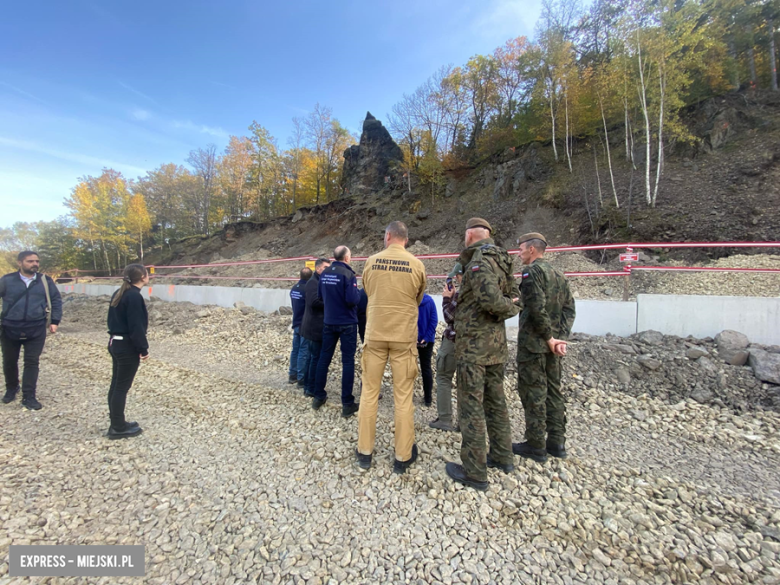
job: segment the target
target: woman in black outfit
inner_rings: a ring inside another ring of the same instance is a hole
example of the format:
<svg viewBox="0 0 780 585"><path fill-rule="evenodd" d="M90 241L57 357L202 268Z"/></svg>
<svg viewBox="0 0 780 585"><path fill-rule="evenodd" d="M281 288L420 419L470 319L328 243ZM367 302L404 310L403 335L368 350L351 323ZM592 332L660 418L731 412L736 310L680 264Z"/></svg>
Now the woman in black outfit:
<svg viewBox="0 0 780 585"><path fill-rule="evenodd" d="M133 383L140 361L146 361L149 357L146 333L148 325L148 314L140 289L149 282L149 276L145 267L140 264L131 264L124 269L122 286L113 295L108 312L108 330L110 337L108 350L111 355L113 364L112 379L108 395L108 402L110 414L110 425L107 435L110 440L136 436L143 431L137 422L126 422L124 414L127 394Z"/></svg>

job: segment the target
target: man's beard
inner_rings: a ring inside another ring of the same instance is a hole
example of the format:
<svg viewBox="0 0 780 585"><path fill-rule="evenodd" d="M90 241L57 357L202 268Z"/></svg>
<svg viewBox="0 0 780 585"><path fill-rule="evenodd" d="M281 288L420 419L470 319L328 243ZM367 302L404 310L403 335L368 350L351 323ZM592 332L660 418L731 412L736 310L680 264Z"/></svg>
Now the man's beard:
<svg viewBox="0 0 780 585"><path fill-rule="evenodd" d="M35 274L39 271L39 267L37 266L33 266L28 270L22 269L22 273L23 272L26 274Z"/></svg>

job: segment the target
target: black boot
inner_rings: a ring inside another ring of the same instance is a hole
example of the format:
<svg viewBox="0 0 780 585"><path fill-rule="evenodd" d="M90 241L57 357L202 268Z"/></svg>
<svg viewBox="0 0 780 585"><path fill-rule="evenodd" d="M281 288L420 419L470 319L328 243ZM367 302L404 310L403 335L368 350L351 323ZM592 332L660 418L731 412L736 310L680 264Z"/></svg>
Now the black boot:
<svg viewBox="0 0 780 585"><path fill-rule="evenodd" d="M372 454L366 455L362 454L356 449L355 451L357 463L359 467L366 470L371 468L372 461Z"/></svg>
<svg viewBox="0 0 780 585"><path fill-rule="evenodd" d="M418 456L418 448L416 444L413 444L411 456L409 460L405 461L400 461L396 459L394 463L393 469L394 473L402 474L417 460Z"/></svg>
<svg viewBox="0 0 780 585"><path fill-rule="evenodd" d="M487 481L483 481L469 478L464 469L461 465L451 462L446 464L445 468L447 475L451 477L454 481L481 491L487 490L489 485Z"/></svg>
<svg viewBox="0 0 780 585"><path fill-rule="evenodd" d="M342 408L342 417L347 419L359 411L359 403L351 403L353 404L343 405Z"/></svg>
<svg viewBox="0 0 780 585"><path fill-rule="evenodd" d="M548 440L546 443L546 450L548 454L555 457L564 459L567 458L567 454L564 442L555 442Z"/></svg>
<svg viewBox="0 0 780 585"><path fill-rule="evenodd" d="M519 455L523 457L532 459L540 463L543 463L547 461L547 453L546 449L541 449L535 448L526 442L521 443L512 443L512 449L514 454Z"/></svg>
<svg viewBox="0 0 780 585"><path fill-rule="evenodd" d="M42 404L36 399L34 392L25 392L23 394L22 405L29 410L39 410L42 408Z"/></svg>
<svg viewBox="0 0 780 585"><path fill-rule="evenodd" d="M118 431L111 427L109 429L107 435L108 438L113 440L127 438L136 436L142 433L144 431L138 426L132 427L128 425L124 430Z"/></svg>
<svg viewBox="0 0 780 585"><path fill-rule="evenodd" d="M7 389L5 394L2 399L2 402L6 404L13 402L15 399L19 390L18 386L13 389Z"/></svg>
<svg viewBox="0 0 780 585"><path fill-rule="evenodd" d="M509 463L503 464L493 460L488 453L486 463L487 467L499 469L505 473L508 474L513 472L515 468L513 463Z"/></svg>

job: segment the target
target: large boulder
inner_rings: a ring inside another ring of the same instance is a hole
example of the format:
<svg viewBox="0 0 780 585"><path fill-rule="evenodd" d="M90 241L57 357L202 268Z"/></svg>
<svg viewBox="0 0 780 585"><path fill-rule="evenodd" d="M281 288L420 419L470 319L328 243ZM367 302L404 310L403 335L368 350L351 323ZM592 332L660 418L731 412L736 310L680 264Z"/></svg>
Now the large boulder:
<svg viewBox="0 0 780 585"><path fill-rule="evenodd" d="M748 353L747 349L750 343L747 336L739 332L731 330L724 330L716 336L715 341L718 348L718 354L725 362L731 365L741 366L748 362Z"/></svg>
<svg viewBox="0 0 780 585"><path fill-rule="evenodd" d="M759 348L751 348L749 351L749 365L753 370L755 377L764 382L780 385L780 354L776 353L771 353Z"/></svg>
<svg viewBox="0 0 780 585"><path fill-rule="evenodd" d="M663 344L663 333L653 330L647 330L641 332L636 336L639 341L648 345L656 346Z"/></svg>
<svg viewBox="0 0 780 585"><path fill-rule="evenodd" d="M401 166L403 162L403 153L401 149L395 142L386 128L369 111L363 123L363 128L359 145L350 146L344 153L344 164L343 171L345 194L350 195L355 195L379 191L387 185L400 185L402 181Z"/></svg>

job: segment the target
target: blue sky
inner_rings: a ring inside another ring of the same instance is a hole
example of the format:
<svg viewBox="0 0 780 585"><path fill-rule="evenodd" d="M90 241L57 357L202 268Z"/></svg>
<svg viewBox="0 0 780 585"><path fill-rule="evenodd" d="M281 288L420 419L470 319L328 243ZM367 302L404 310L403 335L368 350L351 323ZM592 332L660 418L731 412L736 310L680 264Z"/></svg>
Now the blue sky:
<svg viewBox="0 0 780 585"><path fill-rule="evenodd" d="M247 0L129 1L47 1L6 3L0 21L0 227L19 221L51 220L67 211L61 203L82 175L98 175L103 167L112 167L132 179L164 163L184 164L190 150L213 143L222 151L230 135L244 135L253 119L266 126L284 148L295 116L304 116L318 102L333 109L334 116L356 133L368 109L382 121L403 93L412 91L438 68L447 64L461 65L472 55L489 53L512 36L531 35L540 10L540 0L483 0L479 3L438 0L260 2Z"/></svg>

